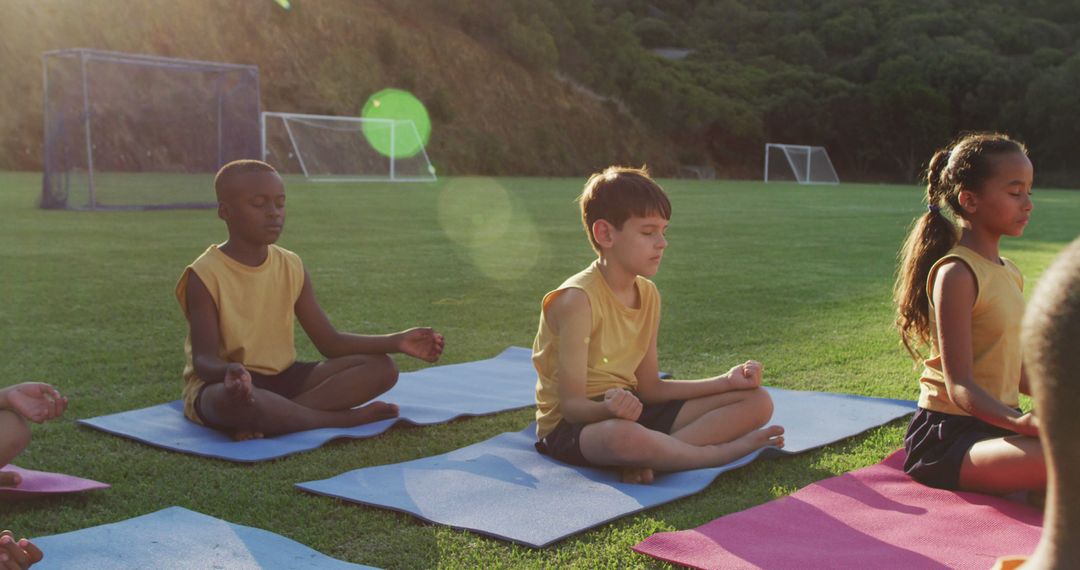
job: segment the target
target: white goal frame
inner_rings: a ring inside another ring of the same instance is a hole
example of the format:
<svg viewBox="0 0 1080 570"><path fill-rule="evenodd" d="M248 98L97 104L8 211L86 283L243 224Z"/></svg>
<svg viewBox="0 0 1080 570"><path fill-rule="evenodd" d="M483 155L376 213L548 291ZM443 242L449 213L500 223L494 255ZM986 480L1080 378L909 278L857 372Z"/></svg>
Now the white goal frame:
<svg viewBox="0 0 1080 570"><path fill-rule="evenodd" d="M821 146L795 145L790 144L766 143L764 154L764 182L769 183L770 149L775 148L781 150L798 184L815 185L834 185L840 182L837 173L825 148ZM831 175L831 180L815 180L812 174L812 157L817 150L824 156L827 167L826 176ZM795 163L788 149L806 152L805 176L800 177L798 167Z"/></svg>
<svg viewBox="0 0 1080 570"><path fill-rule="evenodd" d="M437 178L425 146L413 121L405 119L368 118L280 112L263 112L260 119L261 145L262 159L266 160L269 155L267 144L267 117L282 119L290 143L306 180L313 182L351 183L356 182L435 182ZM392 148L398 129L407 129L419 143L419 148L429 176L400 175L397 171L397 159L392 153L388 156L389 166L387 175L358 176L352 175L330 175L310 174L289 125L289 120L303 121L307 120L328 122L333 121L358 125L369 124L382 124L390 127L390 140Z"/></svg>

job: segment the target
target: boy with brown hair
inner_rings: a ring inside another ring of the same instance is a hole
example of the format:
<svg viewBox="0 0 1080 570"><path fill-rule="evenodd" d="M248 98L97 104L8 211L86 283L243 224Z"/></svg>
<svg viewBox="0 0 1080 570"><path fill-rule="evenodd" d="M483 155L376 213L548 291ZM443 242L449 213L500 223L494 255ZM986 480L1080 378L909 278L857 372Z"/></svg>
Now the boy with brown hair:
<svg viewBox="0 0 1080 570"><path fill-rule="evenodd" d="M761 428L772 416L772 399L761 386L762 364L752 360L732 367L726 374L695 381L660 380L658 371L657 338L660 315L660 295L649 278L656 273L668 241L665 236L672 210L667 196L645 170L612 166L590 177L579 199L584 228L599 259L545 296L532 355L537 372L537 450L562 461L583 466L619 467L624 483L650 483L656 470L673 471L723 465L765 446L783 446L783 427Z"/></svg>
<svg viewBox="0 0 1080 570"><path fill-rule="evenodd" d="M238 440L326 427L348 427L398 416L398 406L377 401L358 407L390 389L397 380L397 368L388 354L397 351L432 363L438 359L444 347L443 337L430 328L415 328L389 335L374 336L345 333L335 329L317 301L309 275L298 255L275 245L285 222L285 189L281 177L268 163L243 159L223 166L215 179L219 218L225 221L230 236L224 244L211 246L184 271L176 287L176 296L189 322L183 395L185 416L194 422L231 433ZM326 361L297 362L293 338L294 316Z"/></svg>
<svg viewBox="0 0 1080 570"><path fill-rule="evenodd" d="M1075 539L1080 533L1080 413L1080 349L1080 238L1073 241L1042 276L1024 317L1022 338L1025 360L1032 388L1037 422L1047 467L1047 485L1043 534L1035 552L1025 561L1021 558L999 560L998 568L1051 569L1080 568L1080 543Z"/></svg>

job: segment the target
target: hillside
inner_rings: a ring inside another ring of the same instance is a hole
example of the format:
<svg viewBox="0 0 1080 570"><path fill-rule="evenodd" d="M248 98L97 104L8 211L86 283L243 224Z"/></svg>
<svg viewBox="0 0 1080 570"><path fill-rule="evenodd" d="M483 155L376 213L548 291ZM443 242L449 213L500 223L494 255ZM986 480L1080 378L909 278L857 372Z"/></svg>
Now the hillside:
<svg viewBox="0 0 1080 570"><path fill-rule="evenodd" d="M1029 144L1039 186L1076 186L1080 176L1074 157L1080 119L1080 3L1051 0L661 0L296 0L289 12L269 0L123 1L8 0L0 28L0 79L0 168L36 169L40 152L40 51L75 46L257 64L262 71L264 103L267 110L355 115L369 94L387 86L408 89L427 103L436 127L431 150L440 173L580 176L606 163L648 163L659 175L673 174L678 164L713 166L722 178L760 178L764 142L825 145L843 181L915 181L932 152L963 131L1001 130Z"/></svg>
<svg viewBox="0 0 1080 570"><path fill-rule="evenodd" d="M338 0L296 1L288 12L269 0L234 2L226 0L143 1L105 0L70 2L59 0L5 0L4 16L0 20L0 130L0 170L34 170L40 168L42 129L42 78L40 53L56 48L81 47L257 65L260 69L264 110L356 116L369 94L389 86L409 90L427 104L434 124L429 151L441 174L581 175L612 162L639 164L645 162L661 173L673 171L676 161L670 145L654 138L648 129L624 110L558 77L554 70L529 67L493 43L462 30L460 22L439 11L391 2Z"/></svg>

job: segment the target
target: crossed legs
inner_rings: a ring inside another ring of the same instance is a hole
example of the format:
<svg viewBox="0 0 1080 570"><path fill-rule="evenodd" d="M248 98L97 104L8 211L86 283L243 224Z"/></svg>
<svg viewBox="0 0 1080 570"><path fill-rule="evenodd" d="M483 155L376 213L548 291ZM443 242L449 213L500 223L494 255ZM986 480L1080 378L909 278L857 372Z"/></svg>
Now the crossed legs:
<svg viewBox="0 0 1080 570"><path fill-rule="evenodd" d="M203 389L199 402L199 412L212 423L230 429L236 439L247 439L326 427L349 427L395 417L399 413L396 405L377 401L358 407L390 389L397 382L398 372L392 359L386 355L353 355L328 360L318 364L309 375L300 394L290 399L268 390L253 388L254 401L250 403L236 401L220 383L208 385Z"/></svg>
<svg viewBox="0 0 1080 570"><path fill-rule="evenodd" d="M589 425L581 430L580 445L583 456L594 464L621 467L624 483L651 483L654 470L675 471L722 465L735 460L765 446L783 447L783 428L778 426L763 427L772 416L773 404L766 390L756 388L723 393L686 401L673 423L670 435L650 429L630 420L610 419Z"/></svg>

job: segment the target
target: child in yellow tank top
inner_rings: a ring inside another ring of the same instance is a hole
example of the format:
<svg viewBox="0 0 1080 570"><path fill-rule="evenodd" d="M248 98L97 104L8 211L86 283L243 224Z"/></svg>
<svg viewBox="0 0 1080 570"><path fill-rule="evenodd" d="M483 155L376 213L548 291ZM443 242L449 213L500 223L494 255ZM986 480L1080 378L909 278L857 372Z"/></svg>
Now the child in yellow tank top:
<svg viewBox="0 0 1080 570"><path fill-rule="evenodd" d="M304 266L298 255L276 245L269 245L267 258L259 266L248 266L230 257L216 245L212 245L185 270L176 287L176 297L187 317L188 284L193 274L206 289L218 312L220 357L226 361L242 363L249 372L265 376L276 376L297 365L293 334L294 326L294 313L292 309L299 297L304 283ZM195 373L190 335L185 342L186 365L184 371L185 386L183 394L185 416L198 423L204 423L196 410L195 401L206 383ZM286 387L296 391L303 387L302 378ZM305 377L312 367L311 363L299 363Z"/></svg>
<svg viewBox="0 0 1080 570"><path fill-rule="evenodd" d="M905 244L896 292L898 323L904 344L915 358L921 345L931 348L920 378L919 408L905 435L906 471L917 480L934 487L996 493L1045 488L1046 472L1035 416L1019 411L1019 393L1027 391L1020 344L1020 328L1024 310L1023 277L1013 263L998 254L1002 235L1021 236L1030 216L1033 169L1023 146L1001 134L973 134L960 139L948 149L939 151L930 162L927 189L928 211L918 221ZM950 212L962 228L959 232L946 213Z"/></svg>
<svg viewBox="0 0 1080 570"><path fill-rule="evenodd" d="M397 405L372 400L395 384L398 371L388 353L401 352L433 363L443 350L443 337L430 328L415 328L389 335L359 335L337 331L317 302L309 276L298 255L274 245L283 230L285 218L285 185L270 164L246 159L224 165L215 179L219 217L225 221L230 236L224 244L210 247L183 272L175 292L189 324L184 375L185 415L192 421L229 432L238 440L326 427L346 427L397 416ZM293 340L294 315L317 349L328 359L320 362L296 362Z"/></svg>
<svg viewBox="0 0 1080 570"><path fill-rule="evenodd" d="M613 167L590 177L579 200L585 229L599 259L543 298L539 326L532 352L537 374L537 451L573 464L618 467L625 482L651 483L654 470L673 471L725 464L764 446L783 446L782 429L778 426L762 428L772 415L772 401L761 387L761 363L747 361L716 377L694 381L660 380L658 371L657 342L661 298L649 277L656 273L667 244L665 235L672 208L666 195L644 170Z"/></svg>

